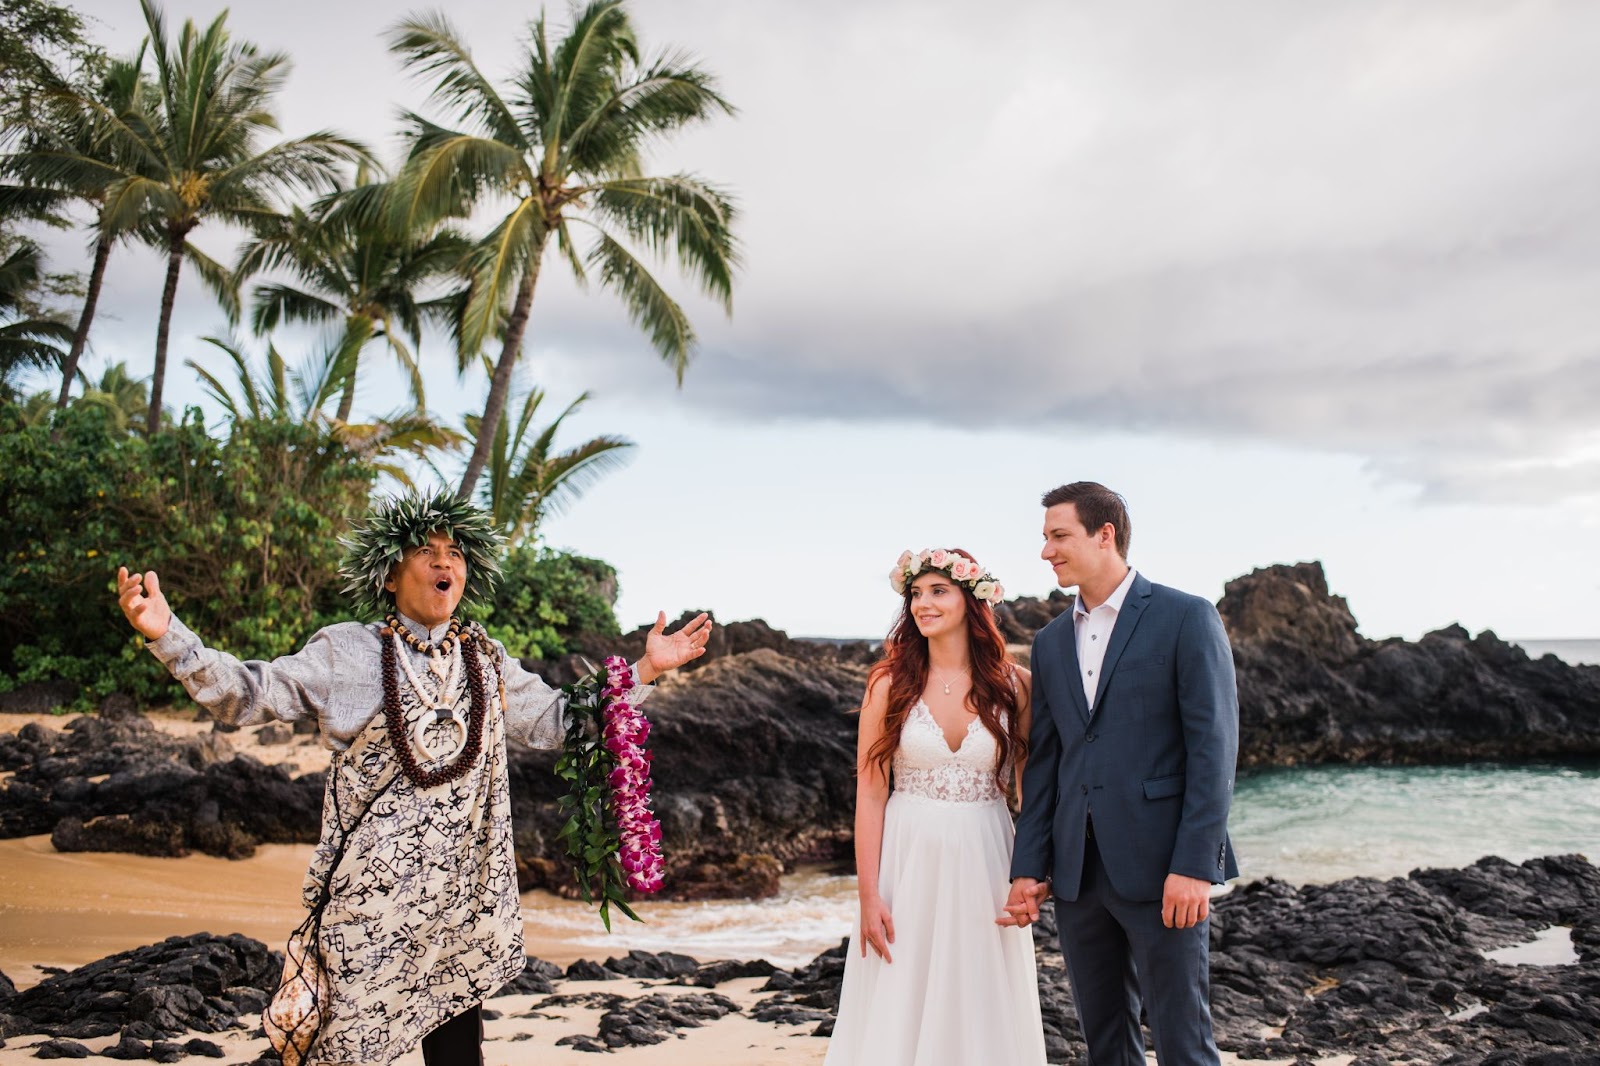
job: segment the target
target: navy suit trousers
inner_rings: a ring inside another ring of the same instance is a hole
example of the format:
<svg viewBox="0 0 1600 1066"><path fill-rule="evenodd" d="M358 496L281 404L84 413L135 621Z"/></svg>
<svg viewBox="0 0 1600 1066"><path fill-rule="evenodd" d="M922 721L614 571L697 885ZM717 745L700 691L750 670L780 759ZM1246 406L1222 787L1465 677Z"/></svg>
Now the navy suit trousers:
<svg viewBox="0 0 1600 1066"><path fill-rule="evenodd" d="M1093 837L1086 841L1082 880L1076 901L1054 900L1058 928L1075 1004L1088 1047L1088 1066L1147 1066L1139 1021L1142 1000L1160 1066L1218 1066L1220 1060L1209 1015L1209 918L1189 929L1168 929L1162 923L1160 901L1129 901L1117 893L1107 875Z"/></svg>

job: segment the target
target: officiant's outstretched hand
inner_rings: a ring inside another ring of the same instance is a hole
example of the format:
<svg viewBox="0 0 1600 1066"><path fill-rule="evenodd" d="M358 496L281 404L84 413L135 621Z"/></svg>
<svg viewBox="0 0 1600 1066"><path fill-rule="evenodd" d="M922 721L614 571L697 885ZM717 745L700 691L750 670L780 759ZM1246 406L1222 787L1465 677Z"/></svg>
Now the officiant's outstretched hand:
<svg viewBox="0 0 1600 1066"><path fill-rule="evenodd" d="M148 640L158 640L166 634L172 619L171 609L161 590L158 575L153 571L130 574L127 566L118 569L118 597L119 605L133 628Z"/></svg>
<svg viewBox="0 0 1600 1066"><path fill-rule="evenodd" d="M702 612L674 633L665 634L667 619L664 612L660 612L646 639L645 653L637 665L640 683L648 684L660 676L703 655L713 627L708 614Z"/></svg>

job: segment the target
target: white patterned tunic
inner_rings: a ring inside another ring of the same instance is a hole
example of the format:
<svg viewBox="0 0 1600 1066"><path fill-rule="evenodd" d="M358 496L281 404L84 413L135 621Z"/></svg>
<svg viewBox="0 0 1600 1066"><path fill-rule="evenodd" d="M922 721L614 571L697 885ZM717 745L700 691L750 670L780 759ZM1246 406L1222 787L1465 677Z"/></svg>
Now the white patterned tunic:
<svg viewBox="0 0 1600 1066"><path fill-rule="evenodd" d="M328 886L319 939L332 989L331 1016L312 1051L308 1064L387 1064L412 1049L428 1031L485 999L524 968L524 951L511 828L506 749L507 735L545 749L561 744L564 703L561 695L495 647L505 677L505 707L492 666L480 657L489 702L480 761L458 780L432 788L419 787L402 773L384 716L380 624L342 623L318 631L301 651L269 662L241 660L207 647L175 617L167 634L148 646L194 699L222 721L239 725L316 717L324 744L334 751L324 802L321 837L305 881L305 903L312 908ZM430 714L404 676L398 685L408 731ZM465 719L470 698L464 661L453 677L456 707ZM454 726L434 724L424 728L430 743L452 739ZM402 645L418 675L428 677L428 656ZM351 837L329 882L330 863L346 833ZM447 625L425 632L430 643L444 637ZM418 753L423 770L439 767ZM420 636L426 628L401 617Z"/></svg>

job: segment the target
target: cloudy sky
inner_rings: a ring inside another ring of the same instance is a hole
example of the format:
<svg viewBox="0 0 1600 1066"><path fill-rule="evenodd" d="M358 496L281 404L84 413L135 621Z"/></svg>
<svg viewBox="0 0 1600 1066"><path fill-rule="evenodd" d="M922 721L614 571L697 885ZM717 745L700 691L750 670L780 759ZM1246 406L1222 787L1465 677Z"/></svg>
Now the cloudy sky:
<svg viewBox="0 0 1600 1066"><path fill-rule="evenodd" d="M645 44L686 46L714 73L740 114L688 133L656 153L659 170L691 169L737 192L744 260L731 321L680 285L704 343L681 391L609 298L548 273L536 301L522 379L566 400L585 388L597 394L573 436L620 431L640 444L633 462L547 528L550 542L606 557L622 570L624 625L695 606L815 635L880 635L896 607L883 575L901 548L959 544L975 552L1016 592L1043 594L1052 578L1038 558L1041 491L1071 479L1103 480L1128 496L1136 524L1132 562L1155 579L1216 598L1229 578L1268 563L1320 558L1370 636L1415 635L1454 621L1524 639L1600 636L1600 142L1590 131L1600 107L1600 4L1471 0L1155 3L640 0L634 10ZM334 126L393 154L396 108L422 104L423 91L385 50L380 32L410 8L377 2L279 0L234 6L234 32L295 57L281 112L288 135ZM94 356L147 371L162 276L154 255L122 252L113 261ZM450 12L487 72L510 71L531 6L456 0ZM176 403L201 397L183 357L204 358L198 337L226 326L192 277L181 288L168 393ZM482 403L483 378L457 379L446 346L428 346L430 404L449 416ZM108 47L131 51L144 31L135 0L80 0ZM383 411L400 401L378 363L361 405ZM169 15L210 19L219 6L184 0ZM219 231L198 241L221 254L231 239ZM57 239L59 258L82 256L79 244Z"/></svg>

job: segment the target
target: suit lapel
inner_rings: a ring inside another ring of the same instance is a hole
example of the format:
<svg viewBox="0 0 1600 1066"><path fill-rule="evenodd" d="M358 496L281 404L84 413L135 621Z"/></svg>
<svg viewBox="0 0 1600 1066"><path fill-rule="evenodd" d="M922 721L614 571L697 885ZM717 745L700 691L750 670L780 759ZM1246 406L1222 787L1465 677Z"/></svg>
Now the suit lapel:
<svg viewBox="0 0 1600 1066"><path fill-rule="evenodd" d="M1151 593L1151 584L1141 573L1137 573L1119 612L1110 638L1102 665L1094 711L1089 712L1089 717L1103 705L1102 695L1108 691L1113 674L1124 651L1147 606Z"/></svg>
<svg viewBox="0 0 1600 1066"><path fill-rule="evenodd" d="M1060 661L1065 683L1074 705L1083 721L1087 723L1091 716L1084 692L1076 642L1076 630L1070 610L1064 622L1060 627L1064 632L1060 642L1063 649Z"/></svg>

